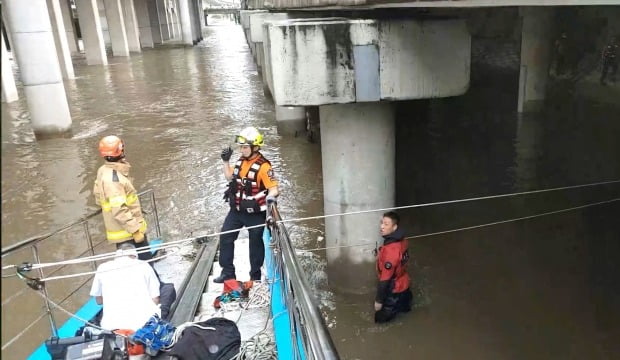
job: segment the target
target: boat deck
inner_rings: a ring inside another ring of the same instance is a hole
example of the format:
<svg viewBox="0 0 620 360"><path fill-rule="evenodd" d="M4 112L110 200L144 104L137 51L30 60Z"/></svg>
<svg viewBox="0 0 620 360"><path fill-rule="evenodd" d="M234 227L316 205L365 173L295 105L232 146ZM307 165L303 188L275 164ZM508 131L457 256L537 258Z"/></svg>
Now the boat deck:
<svg viewBox="0 0 620 360"><path fill-rule="evenodd" d="M248 298L241 301L235 301L228 303L223 303L219 310L214 308L213 303L216 297L223 292L223 284L214 283L213 279L221 273L221 266L214 260L211 274L208 279L206 290L202 295L196 316L194 321L203 321L212 317L223 317L236 322L240 332L242 342L246 341L263 331L273 337L273 327L270 318L270 293L268 284L264 282L255 282L249 293ZM240 238L235 243L235 257L234 262L239 282L249 280L250 265L249 260L249 238Z"/></svg>

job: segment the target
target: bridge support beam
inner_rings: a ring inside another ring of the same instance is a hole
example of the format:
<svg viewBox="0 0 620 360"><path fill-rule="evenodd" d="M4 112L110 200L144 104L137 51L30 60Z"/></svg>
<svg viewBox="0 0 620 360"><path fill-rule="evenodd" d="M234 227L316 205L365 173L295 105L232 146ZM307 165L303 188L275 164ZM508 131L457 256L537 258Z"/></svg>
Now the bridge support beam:
<svg viewBox="0 0 620 360"><path fill-rule="evenodd" d="M46 0L4 0L2 10L7 12L9 22L12 30L13 39L19 67L25 95L31 117L32 128L37 137L58 135L70 131L72 122L55 46Z"/></svg>
<svg viewBox="0 0 620 360"><path fill-rule="evenodd" d="M541 109L545 96L546 86L548 79L548 72L551 59L552 29L552 10L544 7L524 7L519 9L522 17L521 50L521 60L518 99L518 111L522 112L535 111Z"/></svg>
<svg viewBox="0 0 620 360"><path fill-rule="evenodd" d="M166 6L166 0L155 0L156 2L158 12L159 20L160 31L162 36L163 41L167 40L171 38L170 27L168 22L168 18Z"/></svg>
<svg viewBox="0 0 620 360"><path fill-rule="evenodd" d="M377 208L385 208L395 206L395 146L394 117L390 101L370 103L336 104L319 106L321 127L321 152L330 156L322 156L322 164L325 214L353 212ZM368 263L374 261L373 246L363 247L346 247L349 245L379 239L378 228L381 214L370 213L351 216L331 217L325 219L325 230L328 247L344 246L327 252L327 256L330 282L349 292L368 293L374 284L374 267ZM332 271L344 268L348 271Z"/></svg>
<svg viewBox="0 0 620 360"><path fill-rule="evenodd" d="M72 12L70 5L69 0L60 0L59 4L60 4L63 21L65 28L68 46L71 54L76 54L80 52L79 47L78 38L77 40L75 25Z"/></svg>
<svg viewBox="0 0 620 360"><path fill-rule="evenodd" d="M129 49L123 13L120 0L104 0L105 11L112 47L113 56L129 56Z"/></svg>
<svg viewBox="0 0 620 360"><path fill-rule="evenodd" d="M139 29L138 28L138 22L136 14L134 0L123 0L122 3L123 16L126 32L128 47L130 52L141 52Z"/></svg>
<svg viewBox="0 0 620 360"><path fill-rule="evenodd" d="M193 36L193 29L190 12L190 7L189 0L179 0L179 15L181 24L182 40L183 44L188 45L194 45Z"/></svg>
<svg viewBox="0 0 620 360"><path fill-rule="evenodd" d="M159 21L160 18L159 13L157 6L157 0L146 0L151 29L151 33L154 44L160 44L163 42L161 28Z"/></svg>
<svg viewBox="0 0 620 360"><path fill-rule="evenodd" d="M77 13L83 42L86 59L88 65L108 65L104 39L97 4L97 0L76 0Z"/></svg>
<svg viewBox="0 0 620 360"><path fill-rule="evenodd" d="M48 11L54 37L54 41L63 79L73 79L75 78L73 65L66 34L65 26L62 15L59 0L47 0Z"/></svg>
<svg viewBox="0 0 620 360"><path fill-rule="evenodd" d="M263 37L271 80L274 101L277 106L319 106L322 152L330 156L323 156L324 209L326 215L354 211L391 207L395 204L395 153L394 115L390 101L455 96L465 94L469 85L471 42L465 20L383 20L313 19L274 20L265 24ZM336 249L327 252L330 282L346 291L367 292L375 285L373 246L349 246L364 241L379 240L378 227L381 214L326 218L326 245Z"/></svg>
<svg viewBox="0 0 620 360"><path fill-rule="evenodd" d="M151 20L150 16L148 0L134 0L134 5L137 23L138 23L139 40L142 48L154 48L154 32L151 25ZM157 27L157 31L159 31L159 27Z"/></svg>
<svg viewBox="0 0 620 360"><path fill-rule="evenodd" d="M166 14L170 32L170 39L177 39L181 38L181 32L180 25L178 17L178 12L179 8L178 5L177 0L166 0Z"/></svg>
<svg viewBox="0 0 620 360"><path fill-rule="evenodd" d="M202 35L201 16L202 12L199 11L198 0L190 0L190 12L193 28L193 39L194 43L198 43L203 39Z"/></svg>

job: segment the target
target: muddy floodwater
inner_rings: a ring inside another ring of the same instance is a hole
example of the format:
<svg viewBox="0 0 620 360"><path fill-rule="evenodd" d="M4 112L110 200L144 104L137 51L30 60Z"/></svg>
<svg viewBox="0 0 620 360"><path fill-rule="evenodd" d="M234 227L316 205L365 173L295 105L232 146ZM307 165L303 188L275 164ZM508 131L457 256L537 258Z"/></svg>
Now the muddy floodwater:
<svg viewBox="0 0 620 360"><path fill-rule="evenodd" d="M412 236L523 217L522 220L411 240L416 309L387 325L374 325L372 307L374 294L350 295L329 286L325 250L313 250L326 246L322 220L291 224L289 229L342 359L611 359L620 357L620 201L532 218L524 217L620 198L620 184L401 211L407 235ZM262 80L254 64L240 26L228 23L208 27L204 41L195 47L161 47L125 58L111 57L109 66L86 66L83 59L75 59L76 80L65 81L73 122L72 138L36 141L30 128L25 98L2 107L2 247L58 228L96 210L91 190L98 165L97 140L113 133L123 137L136 188L155 190L163 239L170 241L218 231L228 210L222 198L225 187L219 152L233 141L234 133L246 126L257 126L265 135L264 155L271 160L281 185L280 208L284 219L323 215L321 146L305 139L277 135L273 102L263 96ZM408 122L399 121L397 200L403 205L558 187L620 179L619 103L569 99L561 101L537 116L494 115L476 110L490 106L484 89L475 89L460 99L431 101L425 116ZM2 347L42 313L42 300L14 276L2 280ZM45 317L35 324L33 331L2 350L3 359L24 359L50 332ZM41 249L43 262L75 257L84 239L77 232L65 234ZM191 245L158 266L166 278L178 284L188 266L192 250ZM74 288L72 281L53 284L53 295L60 299ZM3 265L24 261L31 255L27 253L3 259ZM67 303L65 307L75 310L80 304ZM330 270L348 271L330 263ZM359 242L378 240L378 234ZM67 315L54 312L60 321Z"/></svg>

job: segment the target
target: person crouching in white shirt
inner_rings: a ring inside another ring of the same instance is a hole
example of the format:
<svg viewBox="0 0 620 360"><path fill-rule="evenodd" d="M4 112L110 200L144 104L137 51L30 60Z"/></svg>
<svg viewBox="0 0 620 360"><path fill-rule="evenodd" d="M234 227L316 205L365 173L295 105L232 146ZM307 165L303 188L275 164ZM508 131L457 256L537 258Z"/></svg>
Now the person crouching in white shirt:
<svg viewBox="0 0 620 360"><path fill-rule="evenodd" d="M101 321L101 327L108 330L127 329L135 331L143 326L153 314L161 315L159 305L160 283L152 267L145 261L139 260L137 252L134 246L130 244L123 244L116 252L116 256L113 260L103 263L99 266L95 275L90 294L95 297L98 304L103 305L103 315Z"/></svg>

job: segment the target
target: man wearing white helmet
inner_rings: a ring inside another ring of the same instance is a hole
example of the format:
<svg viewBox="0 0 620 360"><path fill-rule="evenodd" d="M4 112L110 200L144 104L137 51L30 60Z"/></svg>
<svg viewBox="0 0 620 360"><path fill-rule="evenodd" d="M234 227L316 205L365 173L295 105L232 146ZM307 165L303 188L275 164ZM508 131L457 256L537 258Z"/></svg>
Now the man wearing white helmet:
<svg viewBox="0 0 620 360"><path fill-rule="evenodd" d="M225 194L225 199L230 203L230 210L227 215L221 230L223 232L258 225L265 223L267 206L268 203L275 203L278 195L278 182L275 178L270 162L259 152L260 148L263 144L263 136L255 127L246 127L235 138L235 143L239 145L241 155L232 167L229 163L233 150L229 147L222 151L221 157L224 163L224 176L230 181L228 189ZM234 252L234 242L239 235L239 231L220 235L220 248L219 263L222 268L222 272L213 282L222 283L226 280L236 278L235 269L233 264ZM264 247L262 239L263 227L249 229L250 280L261 280L261 269L264 259Z"/></svg>

